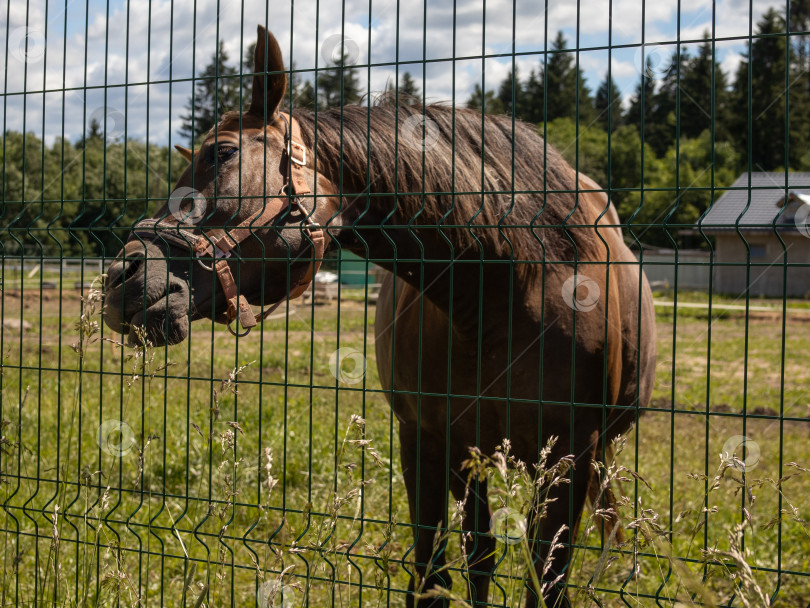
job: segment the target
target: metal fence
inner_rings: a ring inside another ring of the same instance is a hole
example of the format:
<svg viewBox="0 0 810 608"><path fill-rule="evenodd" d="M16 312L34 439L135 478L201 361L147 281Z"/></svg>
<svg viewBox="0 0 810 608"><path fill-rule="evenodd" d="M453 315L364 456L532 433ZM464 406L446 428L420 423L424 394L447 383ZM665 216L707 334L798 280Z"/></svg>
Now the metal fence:
<svg viewBox="0 0 810 608"><path fill-rule="evenodd" d="M810 9L805 2L734 4L496 1L408 4L397 1L228 5L200 2L6 3L0 10L4 72L0 229L0 485L1 605L253 606L653 606L809 606L810 404L805 366L810 314Z"/></svg>

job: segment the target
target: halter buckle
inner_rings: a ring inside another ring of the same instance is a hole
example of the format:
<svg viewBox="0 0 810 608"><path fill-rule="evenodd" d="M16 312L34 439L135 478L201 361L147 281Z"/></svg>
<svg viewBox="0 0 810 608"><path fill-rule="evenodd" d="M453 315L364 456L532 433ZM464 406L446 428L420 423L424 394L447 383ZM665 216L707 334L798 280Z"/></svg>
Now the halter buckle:
<svg viewBox="0 0 810 608"><path fill-rule="evenodd" d="M231 252L222 250L215 245L212 245L213 249L214 259L223 259L231 257ZM205 270L212 272L214 271L214 266L213 262L210 266L206 266L203 262L201 258L207 253L207 249L200 251L196 251L196 255L197 261Z"/></svg>
<svg viewBox="0 0 810 608"><path fill-rule="evenodd" d="M301 144L289 138L288 143L287 151L289 159L294 163L301 166L307 166L307 151L305 147ZM293 149L301 153L301 160L296 158L293 153Z"/></svg>

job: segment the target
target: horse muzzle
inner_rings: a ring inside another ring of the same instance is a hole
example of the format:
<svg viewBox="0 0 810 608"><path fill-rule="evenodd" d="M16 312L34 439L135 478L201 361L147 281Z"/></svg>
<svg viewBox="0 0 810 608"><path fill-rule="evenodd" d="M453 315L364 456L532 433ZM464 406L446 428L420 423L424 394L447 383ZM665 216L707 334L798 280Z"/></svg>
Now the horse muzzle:
<svg viewBox="0 0 810 608"><path fill-rule="evenodd" d="M130 241L109 268L104 287L104 299L103 318L108 327L116 332L127 335L129 344L137 344L146 340L157 346L182 342L189 334L189 288L187 282L171 273L163 252L157 245L149 242Z"/></svg>

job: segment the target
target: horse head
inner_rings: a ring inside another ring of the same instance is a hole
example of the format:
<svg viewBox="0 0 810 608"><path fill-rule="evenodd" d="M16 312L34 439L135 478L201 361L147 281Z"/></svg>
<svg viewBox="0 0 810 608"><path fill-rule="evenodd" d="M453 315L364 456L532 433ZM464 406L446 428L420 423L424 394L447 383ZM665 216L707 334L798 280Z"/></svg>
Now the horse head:
<svg viewBox="0 0 810 608"><path fill-rule="evenodd" d="M274 308L286 298L299 296L308 286L319 265L328 236L322 227L333 217L335 205L325 195L336 192L334 186L311 168L312 159L297 120L279 111L288 85L280 48L274 36L259 25L251 103L247 111L226 113L195 151L177 147L189 164L168 200L152 218L138 223L108 272L105 284L104 320L110 328L136 341L140 335L157 345L179 343L187 337L190 319L207 318L226 323L235 333L237 324L248 331L261 316L252 313L251 305Z"/></svg>

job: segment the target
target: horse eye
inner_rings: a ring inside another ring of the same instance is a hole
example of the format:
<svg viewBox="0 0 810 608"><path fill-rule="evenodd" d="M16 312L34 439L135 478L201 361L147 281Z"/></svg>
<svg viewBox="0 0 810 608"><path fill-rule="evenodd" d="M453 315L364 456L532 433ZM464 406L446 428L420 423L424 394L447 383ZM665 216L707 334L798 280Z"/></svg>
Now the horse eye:
<svg viewBox="0 0 810 608"><path fill-rule="evenodd" d="M231 158L238 150L236 147L227 145L229 146L220 146L218 149L218 158L219 162L224 162Z"/></svg>

